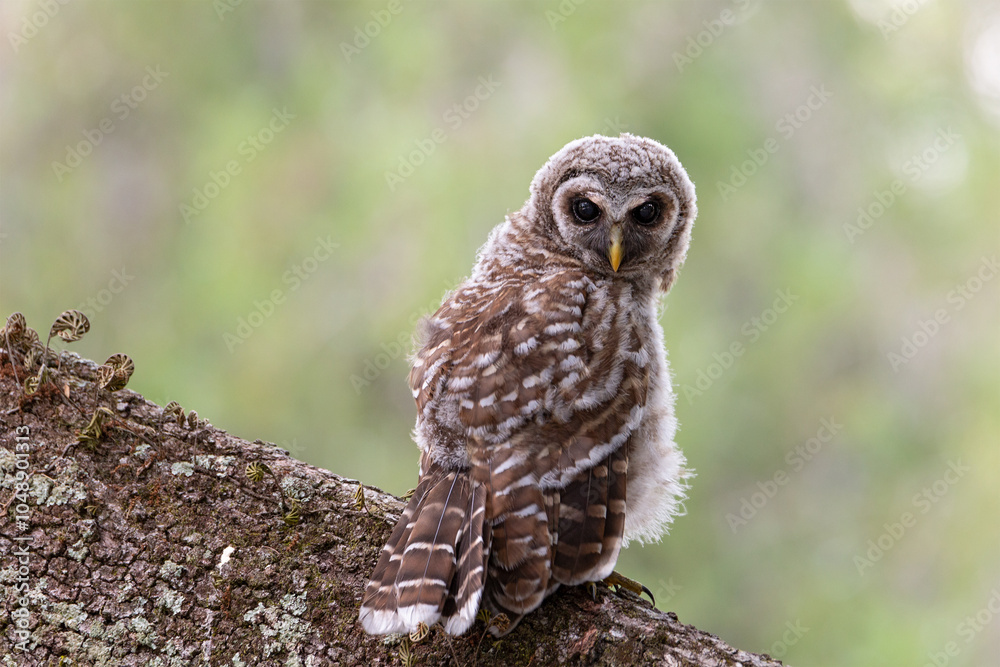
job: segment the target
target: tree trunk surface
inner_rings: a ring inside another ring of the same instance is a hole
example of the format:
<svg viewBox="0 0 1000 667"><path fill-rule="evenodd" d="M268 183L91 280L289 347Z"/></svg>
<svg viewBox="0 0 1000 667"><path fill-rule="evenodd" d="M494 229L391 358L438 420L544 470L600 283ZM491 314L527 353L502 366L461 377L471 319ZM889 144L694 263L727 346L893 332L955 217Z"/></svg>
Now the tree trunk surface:
<svg viewBox="0 0 1000 667"><path fill-rule="evenodd" d="M191 415L180 425L176 408L171 413L127 389L94 391L99 366L65 351L59 365L32 395L22 387L28 372L18 360L16 381L9 354L0 354L0 576L6 592L0 605L0 665L175 666L200 665L262 666L387 665L781 665L776 659L739 650L640 599L622 597L601 586L594 600L582 587L559 590L506 637L494 640L480 621L462 637L448 637L436 626L424 638L367 636L356 621L362 592L383 545L404 505L398 498L354 481L296 460L273 444L239 439ZM109 409L98 416L99 438L90 422L100 407Z"/></svg>

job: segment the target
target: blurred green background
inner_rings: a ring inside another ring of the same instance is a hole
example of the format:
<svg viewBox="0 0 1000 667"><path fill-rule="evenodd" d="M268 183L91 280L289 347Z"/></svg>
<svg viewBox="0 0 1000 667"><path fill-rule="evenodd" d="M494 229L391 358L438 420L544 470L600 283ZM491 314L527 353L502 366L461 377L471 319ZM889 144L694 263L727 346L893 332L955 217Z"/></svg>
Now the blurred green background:
<svg viewBox="0 0 1000 667"><path fill-rule="evenodd" d="M19 309L40 332L65 308L82 308L92 319L92 332L72 349L98 361L124 351L136 361L132 387L161 404L173 400L242 437L268 439L308 462L400 494L415 484L417 452L409 437L415 412L404 378L413 323L467 274L490 228L523 203L531 177L549 155L579 136L629 131L671 145L697 184L700 210L689 257L662 318L678 391L679 443L697 472L684 515L661 545L629 548L619 568L656 592L658 605L736 645L805 665L988 665L1000 654L1000 298L1000 10L994 2L847 0L780 2L356 2L4 0L0 10L0 300L3 316Z"/></svg>

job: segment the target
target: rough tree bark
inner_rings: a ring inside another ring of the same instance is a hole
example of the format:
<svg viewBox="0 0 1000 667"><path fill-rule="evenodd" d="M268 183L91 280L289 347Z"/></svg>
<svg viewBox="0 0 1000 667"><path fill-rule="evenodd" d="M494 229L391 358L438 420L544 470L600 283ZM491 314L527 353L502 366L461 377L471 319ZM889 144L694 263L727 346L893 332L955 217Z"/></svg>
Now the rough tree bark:
<svg viewBox="0 0 1000 667"><path fill-rule="evenodd" d="M0 352L0 578L6 590L0 612L0 665L390 665L394 664L505 665L780 665L778 661L736 649L644 602L599 589L596 601L581 589L561 590L506 637L495 641L479 622L467 635L449 639L437 628L417 643L400 636L368 637L356 621L362 588L403 505L399 499L368 486L358 497L359 483L298 461L271 443L244 441L192 417L184 422L130 390L94 392L98 365L70 353L61 354L61 368L31 396L15 381L9 355ZM99 439L79 441L99 406L106 406ZM23 384L27 372L19 363L18 377Z"/></svg>

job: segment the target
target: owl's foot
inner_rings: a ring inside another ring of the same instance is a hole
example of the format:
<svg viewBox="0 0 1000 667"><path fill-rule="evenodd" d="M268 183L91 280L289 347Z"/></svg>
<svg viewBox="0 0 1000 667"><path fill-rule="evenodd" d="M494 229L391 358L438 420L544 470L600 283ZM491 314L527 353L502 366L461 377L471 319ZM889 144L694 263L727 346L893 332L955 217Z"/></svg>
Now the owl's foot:
<svg viewBox="0 0 1000 667"><path fill-rule="evenodd" d="M654 607L655 605L655 600L651 591L641 583L626 577L615 571L614 571L602 582L610 587L615 587L616 591L620 594L622 590L628 591L640 598L643 592L648 596ZM596 586L594 592L596 595Z"/></svg>

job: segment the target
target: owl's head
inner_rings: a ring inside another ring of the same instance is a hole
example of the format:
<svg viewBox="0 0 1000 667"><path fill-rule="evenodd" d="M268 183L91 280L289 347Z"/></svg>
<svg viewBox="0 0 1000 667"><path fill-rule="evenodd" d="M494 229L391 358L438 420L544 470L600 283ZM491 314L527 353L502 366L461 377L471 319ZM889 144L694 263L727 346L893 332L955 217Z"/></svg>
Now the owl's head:
<svg viewBox="0 0 1000 667"><path fill-rule="evenodd" d="M562 253L575 258L597 274L634 280L645 277L659 278L660 289L669 289L687 252L693 221L697 212L694 186L683 167L670 149L653 140L624 133L617 138L596 135L571 142L550 158L534 177L530 187L531 195L523 211L532 225Z"/></svg>

